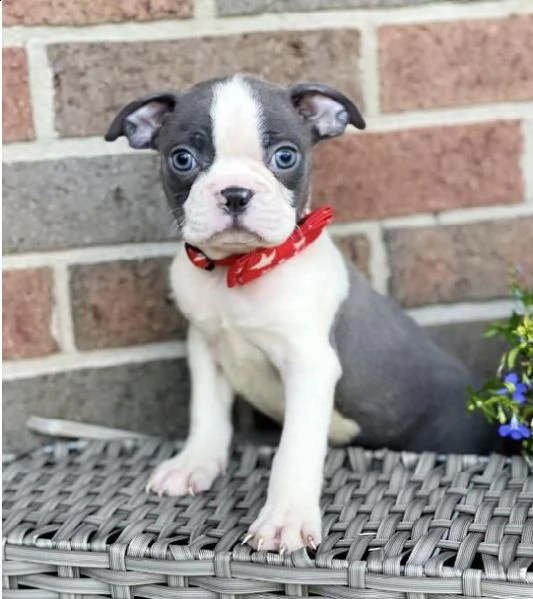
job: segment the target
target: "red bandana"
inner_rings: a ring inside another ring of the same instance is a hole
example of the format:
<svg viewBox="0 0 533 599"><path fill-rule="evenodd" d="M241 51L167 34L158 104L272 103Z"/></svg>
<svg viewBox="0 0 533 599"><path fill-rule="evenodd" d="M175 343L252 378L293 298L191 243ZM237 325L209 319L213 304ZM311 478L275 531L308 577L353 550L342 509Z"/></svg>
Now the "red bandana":
<svg viewBox="0 0 533 599"><path fill-rule="evenodd" d="M274 247L258 248L248 253L232 255L222 259L215 260L211 259L198 249L188 244L185 246L188 257L194 265L205 270L212 270L217 266L228 267L227 274L227 285L231 288L237 285L244 285L273 269L277 265L295 256L316 240L333 218L333 210L329 206L324 206L313 211L304 217L287 240L279 245Z"/></svg>

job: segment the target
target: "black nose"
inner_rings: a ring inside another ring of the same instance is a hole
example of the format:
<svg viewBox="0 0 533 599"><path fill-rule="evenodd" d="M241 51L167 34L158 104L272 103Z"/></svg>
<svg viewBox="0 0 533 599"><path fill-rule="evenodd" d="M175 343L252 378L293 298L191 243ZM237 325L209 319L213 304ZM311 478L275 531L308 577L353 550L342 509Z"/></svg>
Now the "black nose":
<svg viewBox="0 0 533 599"><path fill-rule="evenodd" d="M231 213L236 215L244 211L248 203L253 195L253 191L245 188L237 187L227 187L220 192L226 201L225 208Z"/></svg>

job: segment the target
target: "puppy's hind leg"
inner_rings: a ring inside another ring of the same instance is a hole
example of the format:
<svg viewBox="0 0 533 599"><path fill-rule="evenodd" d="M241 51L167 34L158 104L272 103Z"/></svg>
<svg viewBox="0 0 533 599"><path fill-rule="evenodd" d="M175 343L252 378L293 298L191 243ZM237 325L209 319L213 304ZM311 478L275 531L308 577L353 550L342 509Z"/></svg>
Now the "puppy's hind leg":
<svg viewBox="0 0 533 599"><path fill-rule="evenodd" d="M344 417L341 413L336 410L333 410L329 429L328 438L330 444L336 446L346 445L352 442L359 434L361 429L355 421Z"/></svg>
<svg viewBox="0 0 533 599"><path fill-rule="evenodd" d="M281 425L283 425L285 404L283 386L278 373L273 371L271 378L266 381L261 381L252 392L245 394L245 399L258 410L273 420ZM331 415L328 437L329 443L334 446L340 446L349 444L360 434L360 427L354 420L344 417L338 410L334 409Z"/></svg>
<svg viewBox="0 0 533 599"><path fill-rule="evenodd" d="M209 489L217 476L224 471L227 465L229 448L232 434L231 411L233 400L233 392L224 376L215 363L209 345L203 334L191 325L188 337L188 350L192 389L192 398L189 435L181 453L159 465L152 474L146 487L147 491L176 496L187 494L194 494Z"/></svg>

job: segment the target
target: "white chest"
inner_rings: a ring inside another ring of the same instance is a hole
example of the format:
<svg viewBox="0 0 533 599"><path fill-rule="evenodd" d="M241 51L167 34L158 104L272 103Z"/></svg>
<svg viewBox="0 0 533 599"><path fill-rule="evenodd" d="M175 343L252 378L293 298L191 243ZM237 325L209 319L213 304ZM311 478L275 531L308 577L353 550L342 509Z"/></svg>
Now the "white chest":
<svg viewBox="0 0 533 599"><path fill-rule="evenodd" d="M255 403L252 396L261 395L282 395L280 380L275 364L282 364L293 350L295 340L308 337L312 327L312 338L322 339L327 343L336 312L347 293L347 276L342 258L328 236L324 235L301 254L276 268L265 276L245 286L229 289L226 284L224 269L206 272L192 265L183 253L177 256L171 268L171 284L178 306L192 324L204 334L209 343L216 361L220 365L232 387Z"/></svg>
<svg viewBox="0 0 533 599"><path fill-rule="evenodd" d="M217 273L205 273L196 269L191 271L189 264L181 262L178 257L172 268L172 284L178 305L191 323L203 333L208 341L215 360L223 371L229 383L236 392L247 397L254 404L263 403L266 396L278 395L281 389L278 373L267 356L263 347L269 335L266 324L267 319L263 309L263 303L256 301L253 291L247 290L244 293L227 288L224 277L224 271Z"/></svg>
<svg viewBox="0 0 533 599"><path fill-rule="evenodd" d="M245 397L253 404L264 411L267 405L277 406L274 414L271 409L266 411L273 417L281 419L282 415L283 392L279 374L263 350L252 343L240 331L228 328L220 330L216 336L213 345L215 359L222 369L229 383L235 391Z"/></svg>
<svg viewBox="0 0 533 599"><path fill-rule="evenodd" d="M191 264L183 252L177 256L171 268L171 284L178 306L195 328L203 333L210 346L214 359L221 368L234 391L243 396L258 409L279 422L283 421L284 403L284 389L275 364L282 365L303 342L308 352L310 342L329 343L329 337L335 316L348 291L348 277L342 257L327 235L323 235L313 246L265 276L244 287L227 289L224 270L205 273ZM330 437L333 442L342 443L356 435L357 426L334 411L331 422Z"/></svg>

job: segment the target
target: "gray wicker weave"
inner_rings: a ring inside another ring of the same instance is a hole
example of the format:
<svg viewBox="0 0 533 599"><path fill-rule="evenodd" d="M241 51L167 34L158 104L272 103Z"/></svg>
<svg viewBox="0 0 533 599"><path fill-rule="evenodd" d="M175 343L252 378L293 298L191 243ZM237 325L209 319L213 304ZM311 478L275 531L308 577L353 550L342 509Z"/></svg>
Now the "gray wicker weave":
<svg viewBox="0 0 533 599"><path fill-rule="evenodd" d="M345 599L438 599L456 597L533 598L533 477L526 463L518 457L508 460L497 455L490 458L402 454L354 449L331 451L327 459L323 501L325 539L315 555L303 550L285 557L263 551L255 552L239 542L263 503L273 450L249 447L236 450L228 472L211 491L195 497L159 498L142 492L149 470L174 451L172 443L149 441L94 442L84 445L58 444L12 462L4 469L4 599L151 598L265 598L318 596Z"/></svg>

